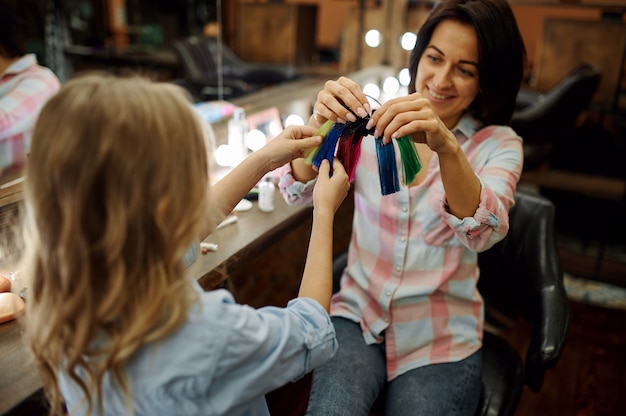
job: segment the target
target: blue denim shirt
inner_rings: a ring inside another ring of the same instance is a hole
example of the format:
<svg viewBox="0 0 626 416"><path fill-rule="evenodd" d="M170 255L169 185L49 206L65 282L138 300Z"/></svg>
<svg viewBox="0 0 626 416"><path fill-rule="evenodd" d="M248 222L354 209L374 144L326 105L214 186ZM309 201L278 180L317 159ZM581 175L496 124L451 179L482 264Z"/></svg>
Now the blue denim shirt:
<svg viewBox="0 0 626 416"><path fill-rule="evenodd" d="M326 312L315 300L304 298L292 299L286 308L268 307L257 309L235 303L231 294L225 290L205 292L193 281L201 300L192 308L188 321L167 339L142 347L127 364L127 368L135 415L178 415L269 415L264 395L280 386L297 379L329 360L335 353L337 346L334 329ZM116 415L128 414L125 400L120 390L107 374L103 382L105 415ZM80 389L63 373L60 382L61 389L71 415L84 415L86 411Z"/></svg>

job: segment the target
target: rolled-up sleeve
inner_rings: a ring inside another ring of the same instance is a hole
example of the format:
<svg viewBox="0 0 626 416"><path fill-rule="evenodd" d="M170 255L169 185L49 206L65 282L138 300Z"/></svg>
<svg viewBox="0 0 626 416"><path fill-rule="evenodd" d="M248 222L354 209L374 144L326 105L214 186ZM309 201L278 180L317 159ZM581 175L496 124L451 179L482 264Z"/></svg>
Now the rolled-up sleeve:
<svg viewBox="0 0 626 416"><path fill-rule="evenodd" d="M278 186L281 193L284 199L288 205L312 205L313 201L313 190L317 178L312 179L306 183L300 182L295 179L292 174L290 164L287 164L281 168L278 173L280 178Z"/></svg>
<svg viewBox="0 0 626 416"><path fill-rule="evenodd" d="M442 226L449 226L462 244L473 251L481 252L490 248L505 237L509 228L508 212L514 203L514 196L522 169L523 155L521 140L510 127L496 127L488 131L491 135L489 139L475 143L469 143L468 157L474 168L481 185L479 205L472 217L459 218L450 213L443 188L440 189L441 194L439 198L443 221Z"/></svg>
<svg viewBox="0 0 626 416"><path fill-rule="evenodd" d="M482 186L479 205L475 213L472 217L459 218L451 214L448 209L446 201L442 199L442 204L441 208L444 221L453 229L454 233L461 241L463 245L473 250L478 252L486 250L501 240L506 236L509 227L508 220L508 213L509 207L504 205L493 191L489 187Z"/></svg>
<svg viewBox="0 0 626 416"><path fill-rule="evenodd" d="M239 305L232 305L233 311L238 317L228 332L228 338L225 349L221 355L216 377L225 386L235 382L238 390L251 397L264 394L291 381L296 380L328 361L336 352L337 344L334 328L327 313L317 301L305 298L298 298L290 301L286 308L268 307L257 309Z"/></svg>

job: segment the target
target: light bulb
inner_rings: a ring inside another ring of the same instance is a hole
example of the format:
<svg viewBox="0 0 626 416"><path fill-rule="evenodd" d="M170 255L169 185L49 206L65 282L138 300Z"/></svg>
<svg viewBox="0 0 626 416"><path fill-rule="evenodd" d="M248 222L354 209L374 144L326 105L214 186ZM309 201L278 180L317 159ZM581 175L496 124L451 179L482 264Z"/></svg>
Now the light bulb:
<svg viewBox="0 0 626 416"><path fill-rule="evenodd" d="M414 49L417 38L416 34L415 34L411 32L405 32L402 36L400 42L401 45L404 50L409 51L413 50L413 47Z"/></svg>
<svg viewBox="0 0 626 416"><path fill-rule="evenodd" d="M374 29L372 29L365 33L365 43L369 46L373 48L375 48L379 46L381 42L381 34L378 30Z"/></svg>
<svg viewBox="0 0 626 416"><path fill-rule="evenodd" d="M263 147L266 143L267 139L265 134L261 131L257 129L253 129L247 133L246 138L246 147L252 151L255 151Z"/></svg>
<svg viewBox="0 0 626 416"><path fill-rule="evenodd" d="M302 117L296 114L291 114L286 118L285 123L285 127L292 125L300 126L304 125L304 121Z"/></svg>
<svg viewBox="0 0 626 416"><path fill-rule="evenodd" d="M395 77L391 76L389 76L384 80L383 85L383 90L386 95L390 96L394 96L399 90L400 86L399 82Z"/></svg>
<svg viewBox="0 0 626 416"><path fill-rule="evenodd" d="M380 97L380 89L376 84L372 83L367 83L363 88L363 92L364 94L369 96L376 100Z"/></svg>
<svg viewBox="0 0 626 416"><path fill-rule="evenodd" d="M408 68L404 68L399 72L398 77L398 79L401 85L404 86L408 86L410 82L411 77L410 72Z"/></svg>

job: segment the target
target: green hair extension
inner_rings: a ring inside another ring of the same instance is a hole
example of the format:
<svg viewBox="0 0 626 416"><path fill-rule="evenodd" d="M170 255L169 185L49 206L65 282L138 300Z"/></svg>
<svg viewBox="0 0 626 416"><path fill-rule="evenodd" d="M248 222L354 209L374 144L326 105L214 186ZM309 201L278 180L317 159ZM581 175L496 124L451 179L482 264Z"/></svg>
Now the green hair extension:
<svg viewBox="0 0 626 416"><path fill-rule="evenodd" d="M416 151L413 141L410 136L404 136L396 140L399 148L403 170L404 180L405 184L408 185L412 183L415 177L421 169L421 164Z"/></svg>
<svg viewBox="0 0 626 416"><path fill-rule="evenodd" d="M328 120L320 126L316 132L315 136L316 135L322 136L324 139L328 134L332 128L335 122L331 120ZM307 151L305 161L306 164L312 164L313 159L317 153L321 145L321 144L308 150Z"/></svg>

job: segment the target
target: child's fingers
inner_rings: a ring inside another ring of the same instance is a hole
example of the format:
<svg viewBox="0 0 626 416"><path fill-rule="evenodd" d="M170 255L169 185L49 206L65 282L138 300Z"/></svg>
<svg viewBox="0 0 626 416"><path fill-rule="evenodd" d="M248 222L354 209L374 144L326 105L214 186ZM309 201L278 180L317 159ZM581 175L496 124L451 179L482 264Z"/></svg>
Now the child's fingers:
<svg viewBox="0 0 626 416"><path fill-rule="evenodd" d="M285 131L285 133L291 135L292 138L297 140L311 137L315 136L317 129L313 127L309 126L289 126Z"/></svg>
<svg viewBox="0 0 626 416"><path fill-rule="evenodd" d="M333 161L333 176L337 176L342 175L348 176L343 165L336 157Z"/></svg>
<svg viewBox="0 0 626 416"><path fill-rule="evenodd" d="M296 143L299 148L303 150L306 149L318 146L322 141L323 140L322 136L318 135L297 140Z"/></svg>
<svg viewBox="0 0 626 416"><path fill-rule="evenodd" d="M321 163L319 169L319 173L320 177L325 178L329 177L330 175L330 164L328 160L324 158Z"/></svg>

